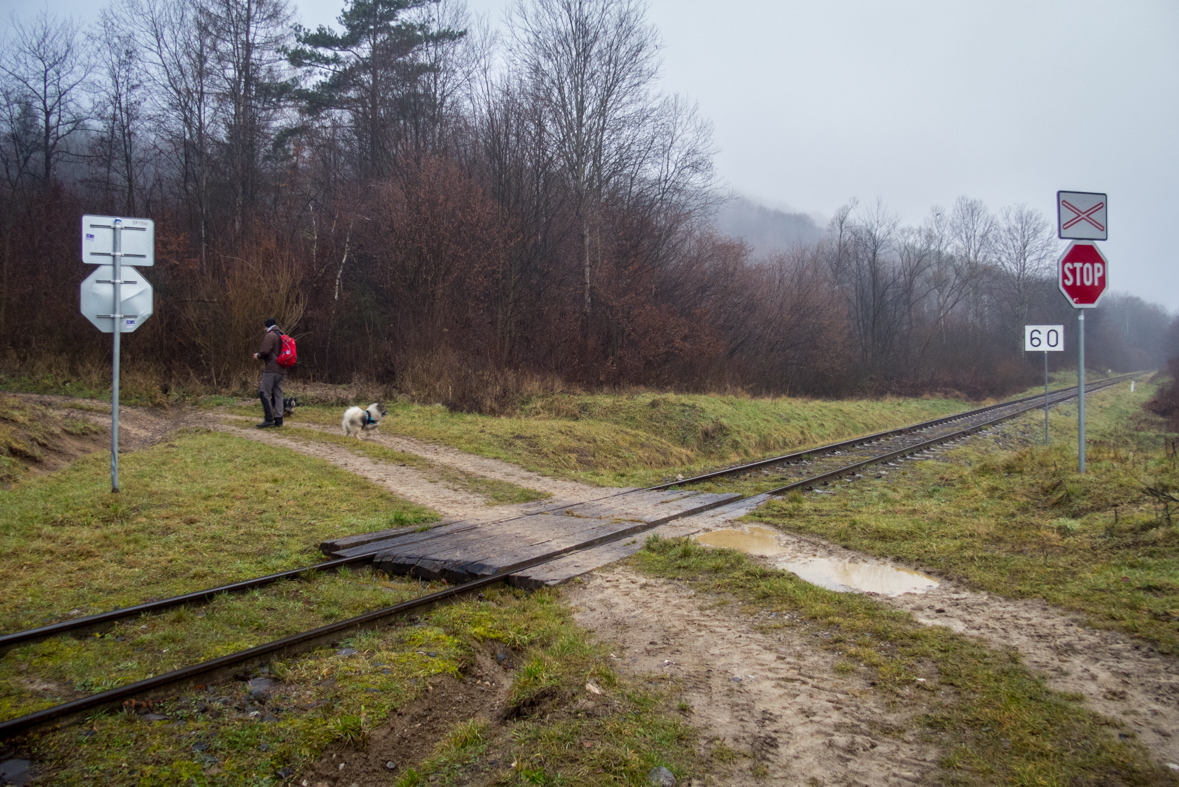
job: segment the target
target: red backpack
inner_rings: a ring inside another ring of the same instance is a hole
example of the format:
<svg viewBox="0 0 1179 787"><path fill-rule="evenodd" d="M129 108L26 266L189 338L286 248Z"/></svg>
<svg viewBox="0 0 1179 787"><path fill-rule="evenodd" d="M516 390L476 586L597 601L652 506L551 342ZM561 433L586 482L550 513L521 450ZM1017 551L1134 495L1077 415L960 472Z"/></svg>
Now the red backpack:
<svg viewBox="0 0 1179 787"><path fill-rule="evenodd" d="M283 334L280 336L281 342L281 349L275 360L278 365L285 367L294 367L297 361L297 353L295 341L288 335Z"/></svg>

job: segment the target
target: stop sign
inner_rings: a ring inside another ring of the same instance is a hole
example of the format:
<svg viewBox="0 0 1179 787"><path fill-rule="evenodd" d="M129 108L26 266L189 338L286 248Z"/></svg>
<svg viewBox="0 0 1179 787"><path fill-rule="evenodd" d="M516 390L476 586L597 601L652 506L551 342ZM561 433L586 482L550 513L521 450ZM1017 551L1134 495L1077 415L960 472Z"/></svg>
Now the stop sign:
<svg viewBox="0 0 1179 787"><path fill-rule="evenodd" d="M1058 283L1061 291L1075 308L1090 308L1096 306L1101 297L1108 287L1108 263L1104 255L1094 243L1082 241L1074 241L1060 258Z"/></svg>

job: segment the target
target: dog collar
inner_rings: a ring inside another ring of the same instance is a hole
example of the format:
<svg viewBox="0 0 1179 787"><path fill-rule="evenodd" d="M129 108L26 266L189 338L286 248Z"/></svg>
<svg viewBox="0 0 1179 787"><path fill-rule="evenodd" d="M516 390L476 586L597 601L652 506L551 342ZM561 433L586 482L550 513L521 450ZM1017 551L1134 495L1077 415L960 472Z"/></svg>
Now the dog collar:
<svg viewBox="0 0 1179 787"><path fill-rule="evenodd" d="M368 425L378 423L372 417L372 415L367 411L362 411L364 415L364 421L363 425L367 426Z"/></svg>

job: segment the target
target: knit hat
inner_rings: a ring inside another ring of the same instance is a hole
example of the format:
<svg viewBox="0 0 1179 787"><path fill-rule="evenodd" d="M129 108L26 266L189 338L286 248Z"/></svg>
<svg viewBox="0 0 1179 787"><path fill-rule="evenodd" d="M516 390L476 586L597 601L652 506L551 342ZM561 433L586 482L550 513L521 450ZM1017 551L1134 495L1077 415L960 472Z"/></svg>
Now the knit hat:
<svg viewBox="0 0 1179 787"><path fill-rule="evenodd" d="M265 321L265 327L270 328L276 326L276 319L270 318Z"/></svg>

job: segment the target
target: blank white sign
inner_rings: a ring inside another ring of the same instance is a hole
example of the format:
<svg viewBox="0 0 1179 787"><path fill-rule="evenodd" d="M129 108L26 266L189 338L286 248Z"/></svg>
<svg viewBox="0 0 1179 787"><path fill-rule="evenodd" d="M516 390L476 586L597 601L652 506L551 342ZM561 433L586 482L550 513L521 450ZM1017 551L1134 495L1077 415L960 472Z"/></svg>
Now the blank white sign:
<svg viewBox="0 0 1179 787"><path fill-rule="evenodd" d="M154 265L154 222L149 219L86 215L82 219L82 261L89 264L112 265L115 221L122 222L121 238L122 264L143 267Z"/></svg>

